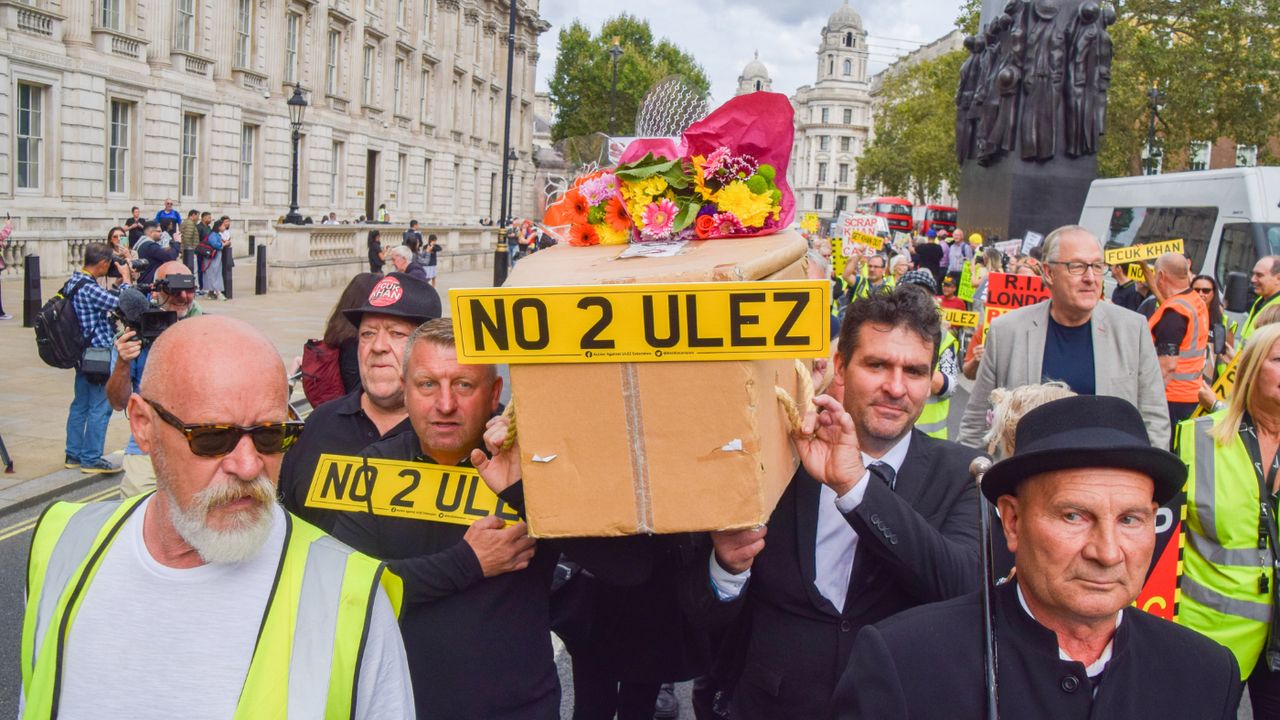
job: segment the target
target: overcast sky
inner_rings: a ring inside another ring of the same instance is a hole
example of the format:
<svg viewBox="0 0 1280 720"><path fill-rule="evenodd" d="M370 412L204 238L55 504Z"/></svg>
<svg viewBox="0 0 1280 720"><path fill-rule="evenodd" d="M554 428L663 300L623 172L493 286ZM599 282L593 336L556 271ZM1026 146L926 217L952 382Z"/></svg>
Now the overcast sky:
<svg viewBox="0 0 1280 720"><path fill-rule="evenodd" d="M545 91L554 69L559 31L578 19L596 33L607 19L626 11L647 20L656 38L667 38L699 61L711 80L714 106L733 96L741 70L757 49L771 76L774 91L790 95L801 85L814 83L816 76L816 54L823 25L842 0L596 0L540 0L540 14L552 27L539 41L538 90ZM899 0L890 3L867 0L848 0L861 16L871 49L869 75L883 69L897 52L905 52L950 33L960 9L960 0Z"/></svg>

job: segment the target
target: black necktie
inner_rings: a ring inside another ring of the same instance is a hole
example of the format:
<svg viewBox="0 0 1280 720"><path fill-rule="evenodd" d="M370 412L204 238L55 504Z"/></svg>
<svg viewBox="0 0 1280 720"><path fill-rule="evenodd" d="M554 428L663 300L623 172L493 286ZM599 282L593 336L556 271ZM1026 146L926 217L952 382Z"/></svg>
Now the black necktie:
<svg viewBox="0 0 1280 720"><path fill-rule="evenodd" d="M873 475L878 478L892 491L895 487L896 476L894 469L890 466L882 462L874 462L868 468L869 472Z"/></svg>

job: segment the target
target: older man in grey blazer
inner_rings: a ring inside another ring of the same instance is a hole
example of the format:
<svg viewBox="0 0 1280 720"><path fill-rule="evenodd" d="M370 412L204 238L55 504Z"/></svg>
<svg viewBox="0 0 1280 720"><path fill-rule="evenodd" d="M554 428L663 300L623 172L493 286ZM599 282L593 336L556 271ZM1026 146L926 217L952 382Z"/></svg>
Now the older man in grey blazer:
<svg viewBox="0 0 1280 720"><path fill-rule="evenodd" d="M1146 320L1139 314L1110 303L1100 302L1104 265L1102 245L1090 231L1080 226L1064 226L1047 235L1043 245L1044 282L1051 292L1051 300L1008 312L993 321L986 336L985 349L960 427L959 442L972 447L982 447L982 438L987 429L991 390L999 387L1010 388L1055 380L1066 382L1079 394L1113 395L1129 402L1140 410L1153 446L1168 448L1171 430L1161 371Z"/></svg>

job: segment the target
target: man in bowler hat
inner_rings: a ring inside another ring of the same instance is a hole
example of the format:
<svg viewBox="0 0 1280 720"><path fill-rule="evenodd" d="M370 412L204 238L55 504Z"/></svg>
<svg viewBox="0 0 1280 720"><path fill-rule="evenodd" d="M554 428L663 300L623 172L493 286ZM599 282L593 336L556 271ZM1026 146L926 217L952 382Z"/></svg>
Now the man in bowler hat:
<svg viewBox="0 0 1280 720"><path fill-rule="evenodd" d="M1186 466L1173 454L1151 446L1140 412L1124 400L1107 396L1076 396L1048 403L1027 413L1016 429L1016 453L992 467L982 482L982 493L997 505L1008 545L1016 557L1014 576L992 591L996 652L997 697L1001 717L1047 719L1235 719L1242 689L1233 654L1205 637L1131 606L1142 588L1154 550L1156 510L1179 492L1186 479ZM910 610L861 631L833 699L833 717L925 720L987 717L983 600L981 592Z"/></svg>

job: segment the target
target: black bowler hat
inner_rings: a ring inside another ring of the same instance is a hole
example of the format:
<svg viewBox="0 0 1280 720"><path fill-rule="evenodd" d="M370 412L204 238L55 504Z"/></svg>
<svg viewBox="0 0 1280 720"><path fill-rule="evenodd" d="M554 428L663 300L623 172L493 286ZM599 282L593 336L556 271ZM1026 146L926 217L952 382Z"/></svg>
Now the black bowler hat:
<svg viewBox="0 0 1280 720"><path fill-rule="evenodd" d="M1035 475L1056 470L1082 468L1119 468L1132 470L1149 476L1154 484L1153 500L1161 506L1175 497L1186 483L1187 467L1175 454L1152 446L1140 413L1134 406L1122 399L1110 396L1081 395L1061 399L1044 404L1028 412L1016 426L1015 454L993 465L983 478L982 493L994 504L1001 495L1013 494L1019 482Z"/></svg>
<svg viewBox="0 0 1280 720"><path fill-rule="evenodd" d="M372 313L400 317L419 323L442 317L442 305L436 289L423 279L402 272L391 272L378 282L363 305L357 308L345 310L344 315L354 326L359 327L364 313Z"/></svg>

